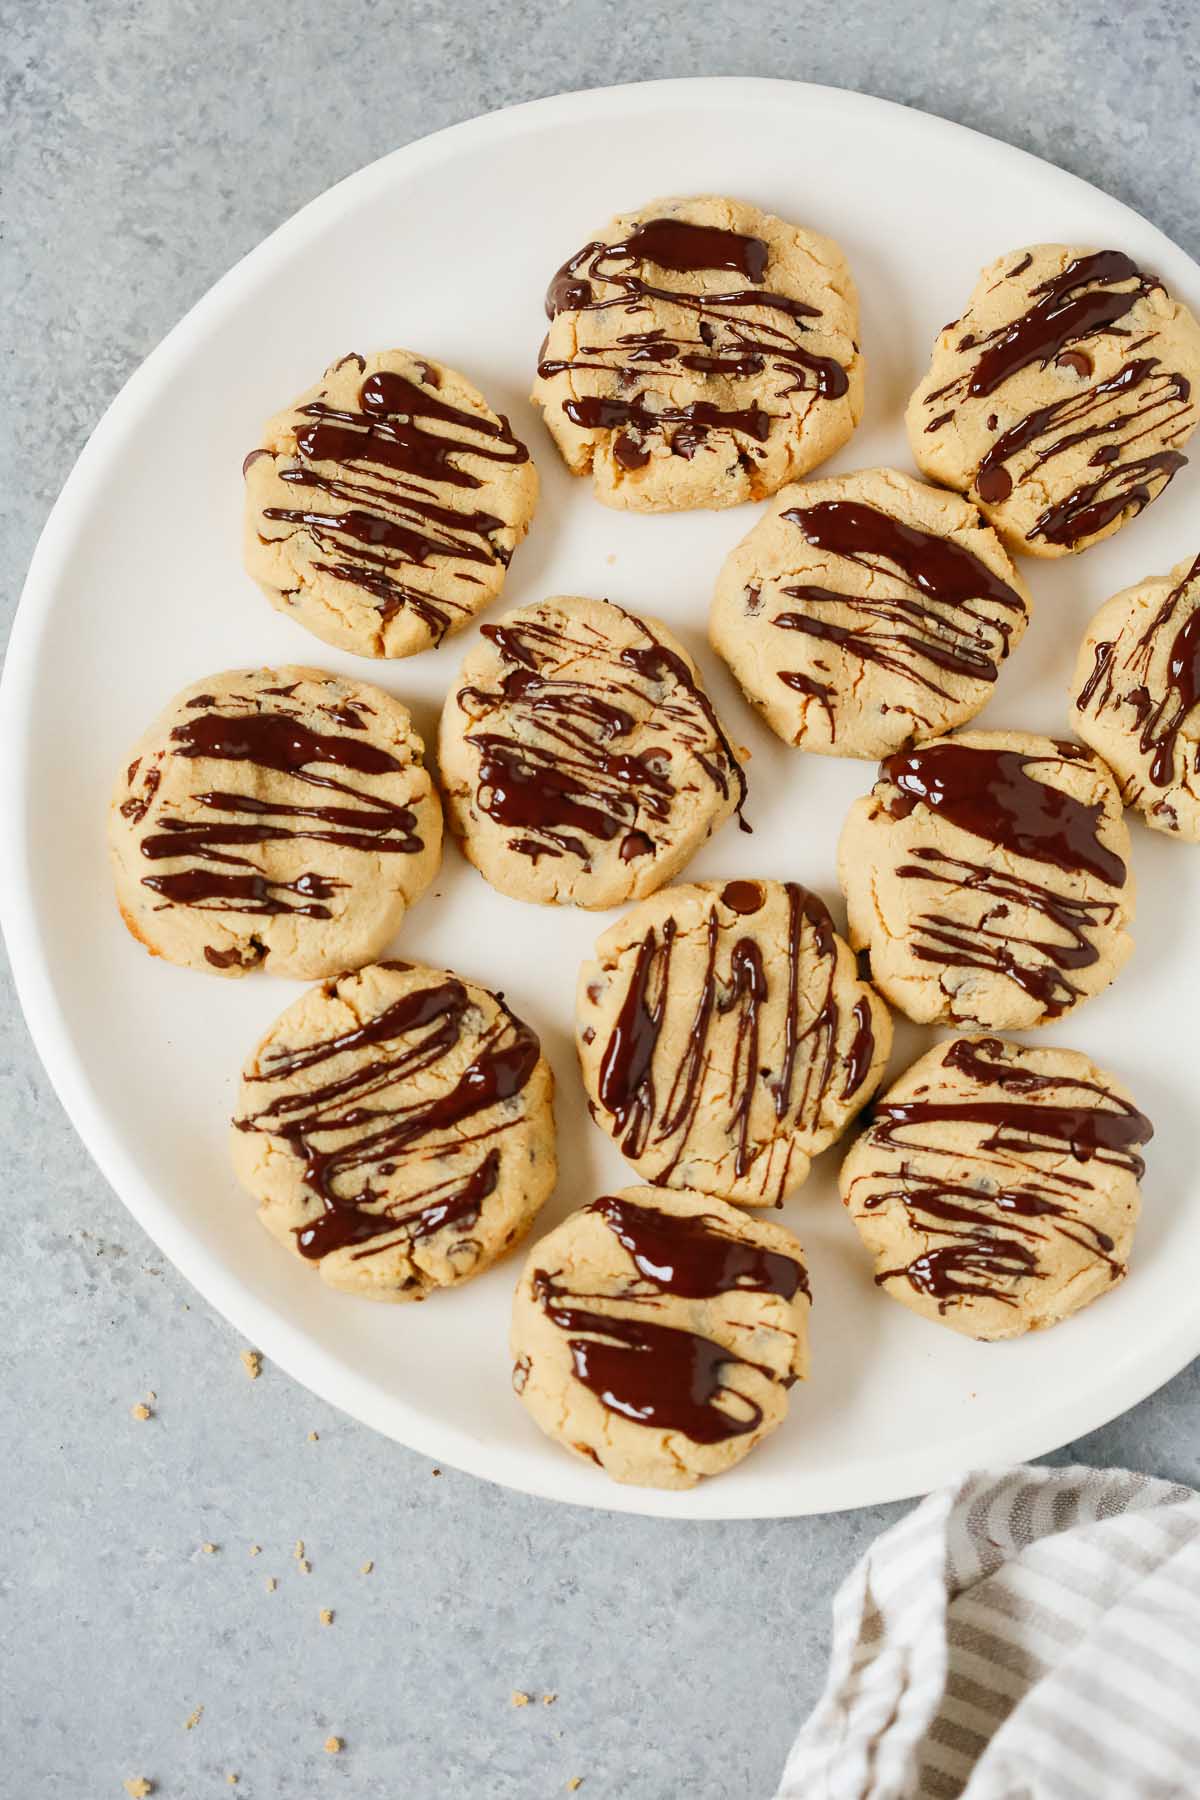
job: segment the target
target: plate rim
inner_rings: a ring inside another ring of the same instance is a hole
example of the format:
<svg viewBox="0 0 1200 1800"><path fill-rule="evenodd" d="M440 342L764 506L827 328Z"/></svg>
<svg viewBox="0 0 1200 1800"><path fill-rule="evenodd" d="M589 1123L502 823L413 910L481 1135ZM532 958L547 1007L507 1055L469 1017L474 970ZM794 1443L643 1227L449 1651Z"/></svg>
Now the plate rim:
<svg viewBox="0 0 1200 1800"><path fill-rule="evenodd" d="M904 129L951 141L962 133L983 140L995 157L1104 201L1191 265L1200 292L1200 266L1153 222L1095 185L1017 146L929 112L855 90L775 78L703 76L620 84L555 94L475 116L405 144L337 181L288 217L211 285L128 377L87 438L41 530L14 615L0 681L0 919L19 1003L37 1055L82 1145L122 1204L198 1293L286 1373L326 1402L409 1449L520 1493L599 1511L678 1519L735 1520L813 1516L914 1498L975 1467L1047 1455L1146 1399L1200 1352L1200 1323L1182 1317L1146 1352L1109 1367L1107 1384L1085 1408L1075 1398L999 1428L991 1424L959 1439L954 1451L917 1449L874 1462L869 1475L858 1461L841 1466L822 1505L788 1500L786 1485L773 1500L742 1498L740 1487L709 1482L685 1493L619 1486L596 1498L565 1494L525 1470L510 1448L414 1410L407 1398L388 1395L388 1421L381 1420L377 1386L323 1347L277 1306L251 1290L159 1196L109 1126L48 974L27 856L29 777L27 725L35 703L38 649L73 540L120 437L136 429L140 409L157 393L162 378L239 300L260 270L322 230L352 195L358 200L490 140L597 115L637 100L661 110L757 102L803 109L819 101L878 119L880 112L904 114Z"/></svg>

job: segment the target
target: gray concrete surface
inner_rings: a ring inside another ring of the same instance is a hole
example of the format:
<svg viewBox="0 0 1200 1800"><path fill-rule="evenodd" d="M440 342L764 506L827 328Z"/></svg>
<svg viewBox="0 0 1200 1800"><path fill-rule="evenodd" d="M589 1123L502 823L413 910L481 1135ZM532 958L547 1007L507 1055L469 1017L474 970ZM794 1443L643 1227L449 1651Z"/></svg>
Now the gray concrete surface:
<svg viewBox="0 0 1200 1800"><path fill-rule="evenodd" d="M830 1595L860 1550L900 1508L787 1523L685 1526L555 1509L435 1468L336 1415L271 1369L247 1381L236 1338L158 1255L88 1163L35 1060L8 987L4 988L0 1118L5 1192L2 1433L5 1495L0 1543L0 1795L78 1800L123 1794L122 1781L144 1774L166 1800L235 1792L252 1800L344 1794L360 1800L541 1800L582 1775L581 1800L757 1800L770 1794L790 1737L823 1680ZM245 7L212 0L3 0L0 4L0 289L5 403L0 408L0 584L10 611L41 524L87 433L130 370L215 278L298 205L371 158L444 124L545 92L656 76L707 73L784 75L861 88L946 115L1034 150L1133 203L1193 252L1200 252L1196 109L1200 45L1192 1L1014 0L935 5L810 0L802 7L475 0L261 0ZM1200 1481L1196 1366L1141 1407L1062 1454ZM154 1418L136 1423L129 1407L152 1390ZM291 1553L300 1537L312 1566L305 1575Z"/></svg>

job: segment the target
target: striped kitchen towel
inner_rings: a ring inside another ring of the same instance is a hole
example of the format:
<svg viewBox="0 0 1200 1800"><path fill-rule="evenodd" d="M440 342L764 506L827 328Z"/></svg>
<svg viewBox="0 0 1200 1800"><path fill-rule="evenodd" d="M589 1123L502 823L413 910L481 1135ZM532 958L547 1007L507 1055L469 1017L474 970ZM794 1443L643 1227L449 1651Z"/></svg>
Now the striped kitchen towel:
<svg viewBox="0 0 1200 1800"><path fill-rule="evenodd" d="M1021 1467L1006 1473L980 1472L929 1498L876 1541L834 1598L834 1649L826 1689L794 1745L775 1800L1081 1800L1196 1800L1200 1793L1200 1493L1126 1471Z"/></svg>

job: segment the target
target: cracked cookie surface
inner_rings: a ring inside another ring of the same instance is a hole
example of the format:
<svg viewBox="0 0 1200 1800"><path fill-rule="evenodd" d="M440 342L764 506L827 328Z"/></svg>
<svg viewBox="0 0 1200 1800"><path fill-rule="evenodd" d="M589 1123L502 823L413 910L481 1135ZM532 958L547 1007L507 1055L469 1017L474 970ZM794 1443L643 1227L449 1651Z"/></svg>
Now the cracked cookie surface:
<svg viewBox="0 0 1200 1800"><path fill-rule="evenodd" d="M1080 736L1102 756L1116 777L1125 805L1139 809L1149 827L1200 843L1200 557L1180 563L1167 577L1146 580L1112 597L1094 617L1083 640L1072 685L1074 725Z"/></svg>
<svg viewBox="0 0 1200 1800"><path fill-rule="evenodd" d="M295 666L227 672L193 683L176 697L134 747L117 781L110 810L109 841L118 905L130 932L156 956L211 973L235 977L262 966L277 974L312 978L360 965L381 951L438 869L442 834L441 806L422 761L424 747L403 704L371 685Z"/></svg>
<svg viewBox="0 0 1200 1800"><path fill-rule="evenodd" d="M801 1245L781 1226L748 1217L716 1198L683 1190L638 1185L602 1197L572 1215L532 1248L515 1295L511 1341L514 1389L543 1431L620 1482L681 1490L740 1461L786 1417L789 1387L808 1372L807 1324L809 1289Z"/></svg>
<svg viewBox="0 0 1200 1800"><path fill-rule="evenodd" d="M685 885L665 890L638 905L598 939L595 957L580 968L577 1005L577 1045L592 1116L644 1178L752 1205L776 1204L806 1179L812 1158L836 1138L878 1085L890 1049L891 1021L883 1002L856 974L854 959L820 898L794 883L736 880Z"/></svg>
<svg viewBox="0 0 1200 1800"><path fill-rule="evenodd" d="M319 382L266 424L257 447L245 458L245 565L273 606L328 643L365 656L395 658L417 653L465 625L500 593L513 552L527 531L537 497L538 479L527 449L463 374L407 351L391 350L365 358L354 353L334 363Z"/></svg>
<svg viewBox="0 0 1200 1800"><path fill-rule="evenodd" d="M956 1039L927 1052L873 1105L871 1123L846 1157L839 1177L843 1201L876 1265L875 1282L894 1298L926 1317L972 1337L998 1340L1054 1325L1104 1293L1124 1277L1140 1205L1139 1182L1145 1168L1138 1149L1152 1138L1152 1128L1121 1085L1077 1051L1031 1047L985 1037Z"/></svg>
<svg viewBox="0 0 1200 1800"><path fill-rule="evenodd" d="M617 217L557 271L546 296L550 329L541 350L533 396L571 473L591 476L597 497L611 506L653 511L728 506L767 496L817 465L847 441L862 415L864 373L855 287L841 251L833 242L733 199L703 196L665 199Z"/></svg>
<svg viewBox="0 0 1200 1800"><path fill-rule="evenodd" d="M823 754L876 758L971 719L989 700L1002 663L1023 635L1030 611L1029 594L1000 543L969 501L889 469L877 469L791 486L775 497L764 515L727 560L718 579L710 621L710 638L753 705L784 741Z"/></svg>
<svg viewBox="0 0 1200 1800"><path fill-rule="evenodd" d="M838 859L853 948L869 951L872 979L890 1001L917 1022L1023 1029L1056 1019L1108 985L1133 949L1127 928L1134 914L1134 884L1120 796L1105 764L1082 744L1014 732L971 732L917 746L886 759L871 793L854 803L842 831Z"/></svg>
<svg viewBox="0 0 1200 1800"><path fill-rule="evenodd" d="M438 758L449 820L470 859L497 889L518 899L605 908L647 894L670 880L744 799L745 782L737 752L721 728L694 662L666 627L602 600L557 596L482 627L483 640L470 651L442 712Z"/></svg>
<svg viewBox="0 0 1200 1800"><path fill-rule="evenodd" d="M310 1263L335 1288L386 1301L415 1300L481 1273L523 1236L553 1187L556 1173L552 1075L533 1032L488 990L452 973L399 962L376 964L310 989L278 1018L245 1064L231 1141L234 1172L259 1205L259 1219L277 1241Z"/></svg>
<svg viewBox="0 0 1200 1800"><path fill-rule="evenodd" d="M1011 252L983 270L962 317L945 326L935 342L930 370L908 403L907 426L914 459L924 475L969 495L1012 549L1047 558L1077 552L1118 530L1157 497L1186 460L1181 449L1200 421L1195 388L1200 378L1200 324L1159 282L1120 251L1042 244Z"/></svg>

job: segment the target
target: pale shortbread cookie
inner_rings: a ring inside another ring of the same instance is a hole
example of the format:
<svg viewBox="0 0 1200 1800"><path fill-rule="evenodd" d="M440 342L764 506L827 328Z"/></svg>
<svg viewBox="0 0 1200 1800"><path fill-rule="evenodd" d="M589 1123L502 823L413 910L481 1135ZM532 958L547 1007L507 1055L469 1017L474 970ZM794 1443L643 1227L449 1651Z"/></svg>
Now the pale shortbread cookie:
<svg viewBox="0 0 1200 1800"><path fill-rule="evenodd" d="M1137 1148L1152 1137L1152 1128L1121 1085L1078 1052L1050 1047L1034 1049L993 1038L959 1038L928 1051L873 1105L870 1125L845 1158L840 1178L843 1201L876 1265L876 1284L918 1313L973 1337L998 1340L1053 1325L1092 1301L1124 1276L1140 1204L1138 1183L1145 1169Z"/></svg>
<svg viewBox="0 0 1200 1800"><path fill-rule="evenodd" d="M575 1212L532 1248L516 1292L511 1339L514 1388L543 1431L620 1482L682 1490L741 1461L786 1416L789 1386L808 1372L807 1322L809 1291L800 1243L780 1226L749 1218L720 1200L685 1190L630 1186Z"/></svg>
<svg viewBox="0 0 1200 1800"><path fill-rule="evenodd" d="M1152 828L1200 843L1200 557L1180 563L1168 576L1144 581L1112 597L1093 618L1082 644L1072 685L1074 729L1102 756L1116 776L1125 804L1138 809Z"/></svg>
<svg viewBox="0 0 1200 1800"><path fill-rule="evenodd" d="M653 891L675 876L744 799L745 783L737 753L722 729L692 659L666 627L601 600L557 596L483 626L483 640L471 650L443 709L439 745L440 772L449 820L470 859L497 889L519 899L606 908Z"/></svg>
<svg viewBox="0 0 1200 1800"><path fill-rule="evenodd" d="M973 732L925 744L884 761L872 792L853 804L839 846L839 876L847 901L850 943L869 952L872 978L886 997L916 1022L1024 1029L1058 1018L1110 984L1134 947L1126 929L1134 915L1135 888L1120 798L1107 767L1080 744L1016 732Z"/></svg>
<svg viewBox="0 0 1200 1800"><path fill-rule="evenodd" d="M231 671L193 683L174 699L131 751L113 792L109 836L118 903L129 930L156 956L213 973L235 977L255 968L307 979L362 965L381 951L438 869L442 835L441 806L422 761L424 747L404 706L376 687L306 667Z"/></svg>
<svg viewBox="0 0 1200 1800"><path fill-rule="evenodd" d="M391 350L367 358L354 354L339 359L317 384L265 425L259 445L245 460L245 558L247 568L273 605L328 643L366 656L395 658L415 654L465 625L501 591L513 551L527 531L539 490L536 471L525 447L464 375L407 351Z"/></svg>
<svg viewBox="0 0 1200 1800"><path fill-rule="evenodd" d="M965 493L978 504L1011 548L1050 558L1078 551L1116 531L1155 498L1186 460L1180 450L1199 422L1195 394L1200 377L1200 326L1189 311L1123 253L1044 243L1011 252L983 270L962 317L943 328L934 346L931 368L908 404L907 426L914 457L923 474Z"/></svg>
<svg viewBox="0 0 1200 1800"><path fill-rule="evenodd" d="M806 1179L812 1157L835 1140L878 1085L891 1047L891 1023L886 1007L856 973L854 959L820 898L797 885L762 879L680 885L645 900L599 938L595 959L581 966L577 1005L577 1045L592 1116L644 1178L753 1205L775 1205Z"/></svg>
<svg viewBox="0 0 1200 1800"><path fill-rule="evenodd" d="M863 412L864 360L858 347L858 294L837 244L733 199L705 196L661 200L613 220L561 268L549 287L545 306L551 321L532 394L572 474L591 474L597 498L612 506L652 511L729 506L768 495L826 459L849 439Z"/></svg>
<svg viewBox="0 0 1200 1800"><path fill-rule="evenodd" d="M388 1301L417 1300L482 1272L524 1235L554 1184L556 1172L552 1074L534 1033L491 992L452 973L388 961L324 983L306 992L277 1019L245 1065L231 1140L236 1177L259 1203L259 1219L281 1244L316 1266L324 1280L336 1288Z"/></svg>
<svg viewBox="0 0 1200 1800"><path fill-rule="evenodd" d="M998 540L969 501L890 469L875 469L786 488L727 559L718 580L710 621L710 639L766 722L784 741L818 753L875 759L970 719L988 702L1002 662L1024 634L1031 605L1029 594Z"/></svg>

